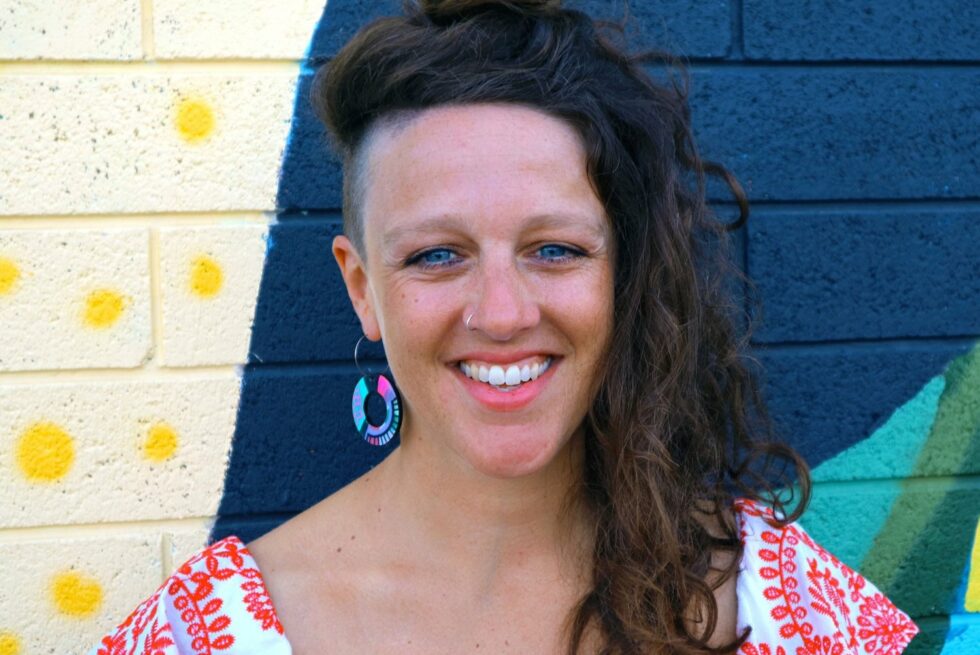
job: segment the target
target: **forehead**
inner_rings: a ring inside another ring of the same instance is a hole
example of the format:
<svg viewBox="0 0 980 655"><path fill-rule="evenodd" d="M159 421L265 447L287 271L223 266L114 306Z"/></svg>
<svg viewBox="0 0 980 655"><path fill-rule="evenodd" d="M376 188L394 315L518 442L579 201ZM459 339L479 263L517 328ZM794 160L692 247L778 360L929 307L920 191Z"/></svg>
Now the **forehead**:
<svg viewBox="0 0 980 655"><path fill-rule="evenodd" d="M436 216L459 216L479 223L489 219L495 224L541 214L569 214L600 218L604 211L588 180L584 147L576 130L565 121L535 109L509 103L442 107L424 111L409 121L381 130L371 138L366 155L367 183L364 192L363 214L368 241L389 229Z"/></svg>

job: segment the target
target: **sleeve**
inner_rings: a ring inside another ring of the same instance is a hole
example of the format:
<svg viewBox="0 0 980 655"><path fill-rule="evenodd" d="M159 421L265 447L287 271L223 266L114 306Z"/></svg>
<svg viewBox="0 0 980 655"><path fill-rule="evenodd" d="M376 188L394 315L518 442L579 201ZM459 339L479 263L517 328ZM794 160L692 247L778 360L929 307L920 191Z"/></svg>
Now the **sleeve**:
<svg viewBox="0 0 980 655"><path fill-rule="evenodd" d="M796 653L846 655L900 655L919 630L917 626L870 582L816 543L799 524L794 523L782 528L773 527L765 520L772 517L772 511L749 501L740 505L741 530L744 550L737 583L739 631L750 626L751 632L740 652L746 655L792 655Z"/></svg>
<svg viewBox="0 0 980 655"><path fill-rule="evenodd" d="M250 553L236 537L228 537L197 554L180 567L158 590L136 608L127 619L89 651L87 655L127 655L131 654L178 655L218 652L228 655L261 654L266 655L290 655L291 650L260 573Z"/></svg>

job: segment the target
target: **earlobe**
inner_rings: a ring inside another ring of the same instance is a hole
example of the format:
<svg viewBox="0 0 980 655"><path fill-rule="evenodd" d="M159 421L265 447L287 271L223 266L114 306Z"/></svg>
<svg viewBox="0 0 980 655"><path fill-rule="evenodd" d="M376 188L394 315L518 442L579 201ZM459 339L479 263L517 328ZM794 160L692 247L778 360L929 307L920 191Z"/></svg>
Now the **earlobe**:
<svg viewBox="0 0 980 655"><path fill-rule="evenodd" d="M334 238L332 245L332 251L344 281L349 297L361 323L362 331L369 340L376 341L381 339L380 329L368 285L368 279L365 265L356 248L346 236L341 235Z"/></svg>

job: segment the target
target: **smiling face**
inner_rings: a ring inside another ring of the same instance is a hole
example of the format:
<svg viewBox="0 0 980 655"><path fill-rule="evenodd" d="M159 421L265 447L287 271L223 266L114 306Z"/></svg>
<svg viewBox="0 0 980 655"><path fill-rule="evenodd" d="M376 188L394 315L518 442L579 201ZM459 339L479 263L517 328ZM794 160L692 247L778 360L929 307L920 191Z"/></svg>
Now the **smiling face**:
<svg viewBox="0 0 980 655"><path fill-rule="evenodd" d="M495 478L528 475L552 463L576 436L590 405L597 371L610 336L613 310L612 237L605 211L587 179L585 151L573 127L542 112L516 105L482 104L429 109L401 128L380 131L369 147L367 184L363 199L365 263L345 236L336 238L333 249L366 336L383 339L391 369L405 402L404 444L419 438L449 458Z"/></svg>

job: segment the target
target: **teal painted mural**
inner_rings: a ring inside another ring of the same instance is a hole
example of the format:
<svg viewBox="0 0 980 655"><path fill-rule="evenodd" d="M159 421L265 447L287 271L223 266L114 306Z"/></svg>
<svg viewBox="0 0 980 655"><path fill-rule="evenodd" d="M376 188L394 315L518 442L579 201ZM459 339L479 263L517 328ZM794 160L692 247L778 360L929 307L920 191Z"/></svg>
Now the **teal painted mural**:
<svg viewBox="0 0 980 655"><path fill-rule="evenodd" d="M977 537L980 508L980 480L975 476L980 469L980 343L967 353L951 361L944 372L928 381L919 392L902 405L870 436L814 468L814 496L803 522L814 537L845 561L851 562L901 607L915 617L923 632L913 643L911 652L962 655L980 653L980 567Z"/></svg>

